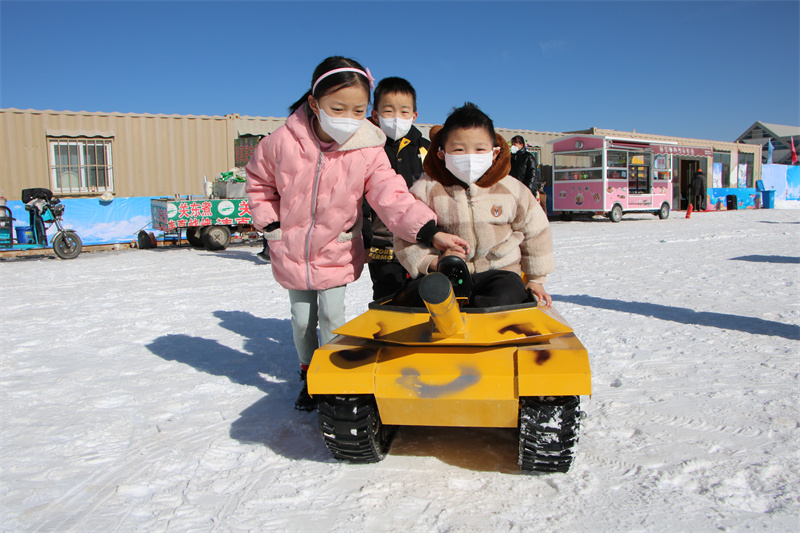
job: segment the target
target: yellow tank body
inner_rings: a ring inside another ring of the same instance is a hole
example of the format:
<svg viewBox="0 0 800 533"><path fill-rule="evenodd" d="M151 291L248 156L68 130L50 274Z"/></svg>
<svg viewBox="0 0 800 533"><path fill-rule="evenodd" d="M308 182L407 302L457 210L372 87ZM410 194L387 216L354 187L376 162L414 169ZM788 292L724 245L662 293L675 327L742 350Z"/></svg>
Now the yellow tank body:
<svg viewBox="0 0 800 533"><path fill-rule="evenodd" d="M309 394L313 395L374 395L382 422L388 425L413 425L479 427L517 427L519 420L519 398L529 396L575 396L591 394L591 377L587 351L566 322L555 310L528 306L491 310L460 311L436 325L427 310L372 304L368 311L336 330L337 338L316 350L307 375Z"/></svg>
<svg viewBox="0 0 800 533"><path fill-rule="evenodd" d="M511 344L541 342L574 331L553 308L545 310L535 307L525 307L514 309L483 312L468 312L463 310L459 313L463 321L463 325L455 334L448 336L440 335L429 313L424 309L418 309L381 306L374 306L365 313L346 323L334 332L341 335L395 344L412 345L482 345Z"/></svg>

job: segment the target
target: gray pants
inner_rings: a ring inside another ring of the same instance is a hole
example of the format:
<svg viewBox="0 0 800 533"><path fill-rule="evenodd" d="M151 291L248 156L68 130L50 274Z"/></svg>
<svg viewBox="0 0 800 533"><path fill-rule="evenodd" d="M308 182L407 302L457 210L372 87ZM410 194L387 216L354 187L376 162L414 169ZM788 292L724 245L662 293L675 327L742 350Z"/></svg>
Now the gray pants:
<svg viewBox="0 0 800 533"><path fill-rule="evenodd" d="M289 295L291 307L291 321L295 346L298 354L298 358L301 365L309 365L315 350L322 344L329 342L334 336L332 331L345 323L345 309L344 300L346 286L341 286L323 290L289 290ZM319 339L317 335L317 324L320 330Z"/></svg>

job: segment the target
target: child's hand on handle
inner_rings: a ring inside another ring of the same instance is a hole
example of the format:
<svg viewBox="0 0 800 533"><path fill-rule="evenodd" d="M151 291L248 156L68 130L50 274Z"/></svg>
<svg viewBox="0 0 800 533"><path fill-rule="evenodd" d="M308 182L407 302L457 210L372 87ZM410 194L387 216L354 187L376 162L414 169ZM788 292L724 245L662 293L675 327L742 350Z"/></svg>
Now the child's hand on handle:
<svg viewBox="0 0 800 533"><path fill-rule="evenodd" d="M539 305L543 307L550 307L552 304L552 298L545 290L543 284L534 282L527 282L526 289L531 291L536 297L539 301Z"/></svg>
<svg viewBox="0 0 800 533"><path fill-rule="evenodd" d="M441 256L433 258L428 267L428 272L433 272L437 271L439 259L446 256L454 255L466 260L466 255L469 250L469 245L465 240L455 235L442 232L437 232L432 239L434 247L443 252Z"/></svg>
<svg viewBox="0 0 800 533"><path fill-rule="evenodd" d="M440 231L433 236L432 241L434 247L443 252L447 252L449 249L465 255L469 253L469 246L466 240L458 236Z"/></svg>

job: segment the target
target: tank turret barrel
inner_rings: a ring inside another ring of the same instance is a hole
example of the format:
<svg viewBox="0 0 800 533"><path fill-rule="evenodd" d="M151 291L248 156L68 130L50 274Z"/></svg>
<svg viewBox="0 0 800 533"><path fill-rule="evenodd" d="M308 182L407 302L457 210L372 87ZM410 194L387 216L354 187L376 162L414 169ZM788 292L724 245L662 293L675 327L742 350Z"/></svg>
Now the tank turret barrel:
<svg viewBox="0 0 800 533"><path fill-rule="evenodd" d="M419 286L419 293L429 312L439 334L446 337L452 336L464 332L464 321L449 279L443 274L436 272L427 275L421 282Z"/></svg>

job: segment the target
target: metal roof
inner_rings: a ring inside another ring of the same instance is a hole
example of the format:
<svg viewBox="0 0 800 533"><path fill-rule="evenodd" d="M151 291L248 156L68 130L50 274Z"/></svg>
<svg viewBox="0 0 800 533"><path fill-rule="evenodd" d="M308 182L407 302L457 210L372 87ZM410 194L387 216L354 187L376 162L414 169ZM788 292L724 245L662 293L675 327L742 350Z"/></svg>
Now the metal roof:
<svg viewBox="0 0 800 533"><path fill-rule="evenodd" d="M800 136L800 126L793 126L783 125L764 123L760 121L757 121L737 138L737 141L741 141L753 130L757 128L761 129L770 136L776 139L780 139L784 138L788 140L789 137Z"/></svg>

